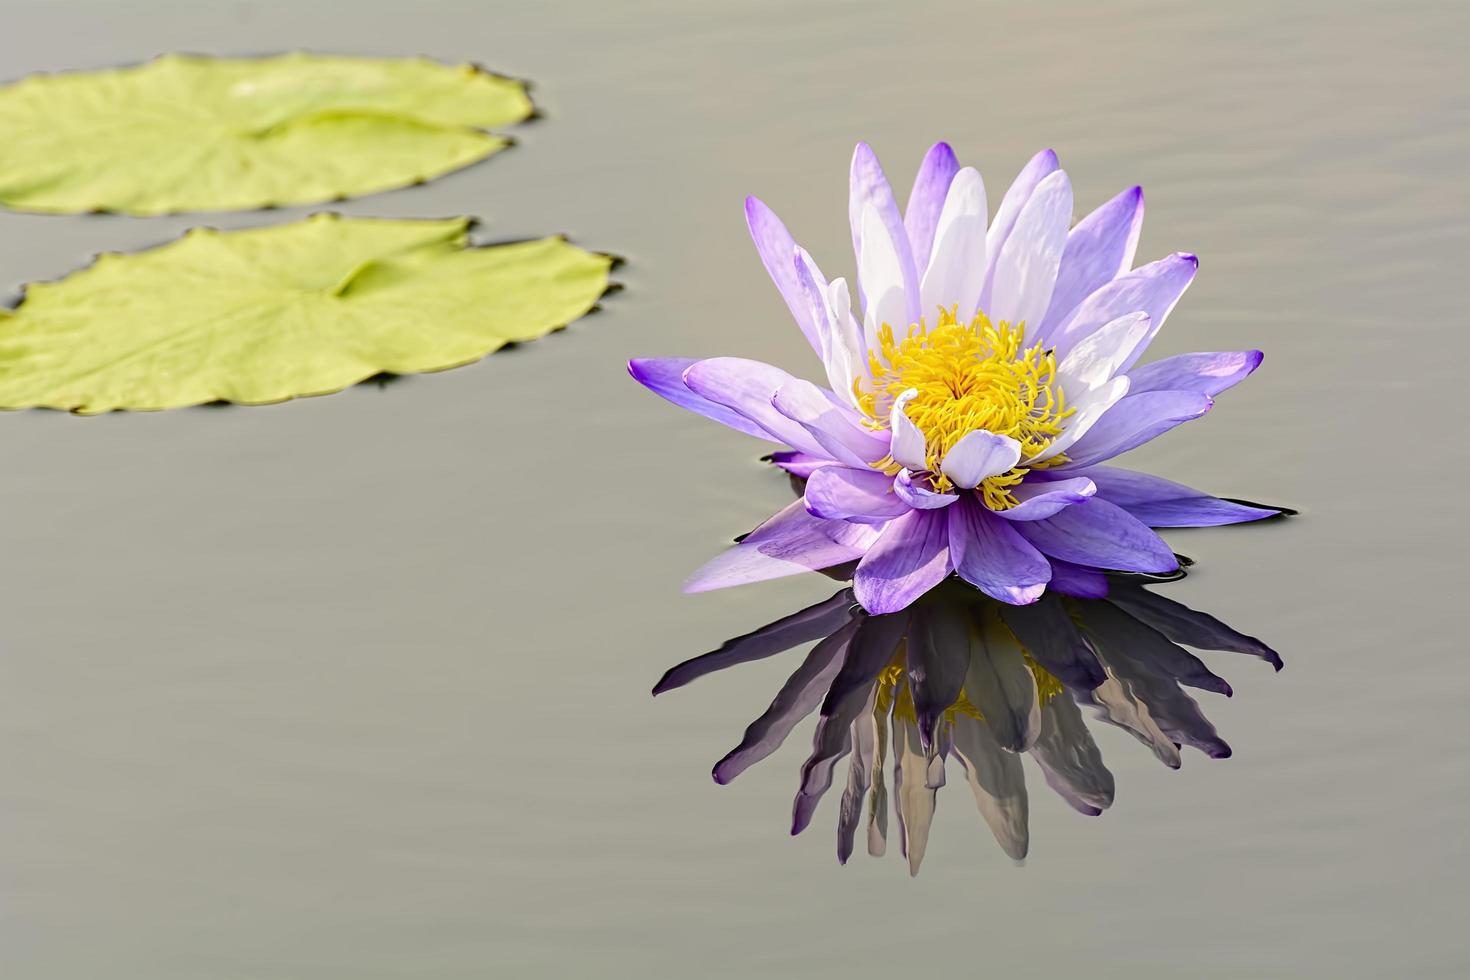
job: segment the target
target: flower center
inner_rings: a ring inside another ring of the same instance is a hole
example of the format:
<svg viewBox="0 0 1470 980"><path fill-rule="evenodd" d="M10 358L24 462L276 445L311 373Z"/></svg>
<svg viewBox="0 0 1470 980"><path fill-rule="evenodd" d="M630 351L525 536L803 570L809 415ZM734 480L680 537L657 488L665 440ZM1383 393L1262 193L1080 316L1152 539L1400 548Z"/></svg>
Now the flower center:
<svg viewBox="0 0 1470 980"><path fill-rule="evenodd" d="M981 429L1015 439L1022 445L1021 464L1006 473L985 479L977 488L991 509L1002 510L1018 504L1009 489L1020 483L1029 468L1043 468L1065 461L1062 453L1029 467L1027 461L1044 450L1063 431L1062 420L1072 413L1056 380L1055 356L1039 344L1023 349L1024 324L993 323L981 312L968 325L957 322L954 310L941 310L937 324L931 329L922 322L909 328L905 337L895 340L891 326L884 324L878 332L877 349L868 352L872 386L854 385L858 402L873 428L887 428L894 399L911 388L919 393L905 406L905 414L925 436L927 466L934 489L943 493L952 484L940 471L940 464L952 447L970 432ZM888 457L874 466L896 474L900 466Z"/></svg>

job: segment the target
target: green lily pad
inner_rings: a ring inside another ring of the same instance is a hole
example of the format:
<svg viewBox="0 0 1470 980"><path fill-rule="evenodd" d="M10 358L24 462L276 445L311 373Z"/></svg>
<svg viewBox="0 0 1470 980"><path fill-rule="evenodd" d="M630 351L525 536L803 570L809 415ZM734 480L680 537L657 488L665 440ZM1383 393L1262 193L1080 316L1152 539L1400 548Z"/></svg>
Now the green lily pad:
<svg viewBox="0 0 1470 980"><path fill-rule="evenodd" d="M103 211L148 215L185 211L235 210L336 200L422 182L479 161L508 145L508 140L483 130L524 120L534 111L523 84L469 65L451 66L425 59L378 59L294 53L264 58L228 59L171 54L135 68L32 76L0 89L0 205L20 210L67 213Z"/></svg>
<svg viewBox="0 0 1470 980"><path fill-rule="evenodd" d="M558 237L494 246L469 246L470 220L363 220L322 213L299 222L243 231L192 230L175 242L135 254L103 254L94 265L56 282L31 285L15 310L0 310L0 408L48 407L90 414L119 409L152 410L219 401L260 404L337 391L376 374L436 371L470 363L507 343L537 338L587 313L606 290L612 258L583 250Z"/></svg>

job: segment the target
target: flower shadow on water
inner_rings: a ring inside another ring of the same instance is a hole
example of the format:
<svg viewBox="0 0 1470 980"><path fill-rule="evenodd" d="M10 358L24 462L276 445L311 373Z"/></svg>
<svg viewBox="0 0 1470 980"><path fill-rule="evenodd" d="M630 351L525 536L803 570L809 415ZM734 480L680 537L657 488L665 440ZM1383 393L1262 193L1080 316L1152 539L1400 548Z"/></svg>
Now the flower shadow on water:
<svg viewBox="0 0 1470 980"><path fill-rule="evenodd" d="M671 668L653 689L657 695L721 670L816 643L737 746L715 764L712 776L722 785L774 752L804 718L816 711L818 719L793 806L792 834L805 831L845 757L850 757L837 819L837 855L845 864L861 833L874 857L886 851L891 809L895 836L913 874L918 874L940 790L950 776L961 775L1002 851L1019 861L1028 851L1028 799L1021 755L1030 755L1050 787L1081 814L1098 815L1113 803L1114 783L1081 711L1132 734L1166 766L1178 768L1182 746L1222 759L1232 752L1185 687L1230 696L1231 686L1183 646L1248 654L1281 669L1282 659L1263 642L1149 588L1157 578L1107 575L1105 597L1086 598L1048 593L1033 605L1015 606L995 601L953 578L900 613L869 615L858 604L850 588Z"/></svg>

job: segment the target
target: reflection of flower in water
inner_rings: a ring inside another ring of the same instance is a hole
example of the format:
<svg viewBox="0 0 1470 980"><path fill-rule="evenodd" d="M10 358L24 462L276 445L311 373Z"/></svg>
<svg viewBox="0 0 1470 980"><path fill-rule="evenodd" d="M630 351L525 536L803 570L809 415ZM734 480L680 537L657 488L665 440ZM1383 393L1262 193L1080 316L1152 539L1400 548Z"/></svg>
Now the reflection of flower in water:
<svg viewBox="0 0 1470 980"><path fill-rule="evenodd" d="M668 670L653 693L680 687L706 674L817 641L765 712L750 725L739 745L714 765L713 778L723 784L776 750L803 717L818 711L812 751L802 767L793 810L792 833L806 829L843 756L851 756L838 814L838 860L847 861L863 824L869 853L879 856L886 848L890 794L898 839L913 874L919 869L948 760L957 763L984 819L1007 855L1021 860L1028 849L1027 800L1021 754L1031 755L1050 787L1082 814L1098 815L1112 803L1115 786L1078 708L1087 705L1098 718L1132 733L1169 767L1180 766L1180 745L1192 746L1217 759L1231 752L1184 686L1229 695L1230 686L1180 645L1253 654L1280 669L1281 659L1269 647L1207 615L1150 591L1136 579L1112 575L1106 598L1081 599L1049 594L1032 606L996 603L952 579L907 610L889 615L866 615L849 589Z"/></svg>

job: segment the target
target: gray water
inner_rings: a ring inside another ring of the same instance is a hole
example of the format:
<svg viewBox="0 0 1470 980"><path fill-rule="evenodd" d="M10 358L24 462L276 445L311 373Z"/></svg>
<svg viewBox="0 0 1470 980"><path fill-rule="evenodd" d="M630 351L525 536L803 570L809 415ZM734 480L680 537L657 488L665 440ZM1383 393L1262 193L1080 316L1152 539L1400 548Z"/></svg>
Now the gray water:
<svg viewBox="0 0 1470 980"><path fill-rule="evenodd" d="M0 416L0 671L0 975L9 980L350 980L505 977L1462 977L1470 974L1466 908L1470 672L1458 617L1466 459L1464 377L1470 97L1466 4L1073 4L354 2L0 0L0 75L135 62L169 50L253 54L289 48L471 60L532 80L545 118L515 129L517 148L428 186L343 204L357 216L482 216L487 240L566 232L580 244L627 257L605 309L559 334L460 370L281 405L80 418L37 411ZM1209 416L1132 455L1131 463L1216 492L1301 507L1295 520L1167 535L1201 564L1171 594L1268 640L1287 657L1284 673L1243 657L1210 657L1237 693L1204 701L1236 755L1166 770L1121 731L1095 733L1120 786L1114 809L1088 820L1042 790L1033 793L1031 858L1013 867L952 787L916 881L898 858L833 861L831 799L802 838L785 836L804 735L726 788L706 774L793 666L789 657L747 666L652 701L647 690L665 666L831 592L817 576L690 598L678 592L685 573L790 497L748 439L661 403L624 376L628 355L732 353L815 369L744 236L740 198L759 193L834 275L848 247L844 174L854 140L869 139L903 187L928 143L944 137L999 190L1036 149L1055 146L1077 189L1079 215L1134 182L1149 194L1140 261L1183 249L1201 255L1202 273L1166 328L1155 353L1263 347L1266 365ZM151 219L0 214L0 278L8 288L65 274L97 252L151 246L197 223L239 228L298 217L305 210Z"/></svg>

